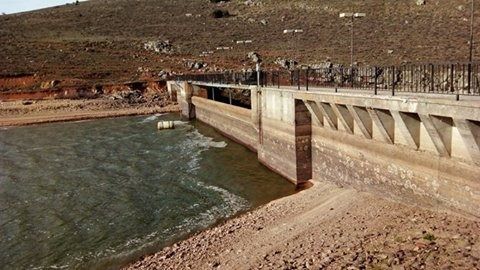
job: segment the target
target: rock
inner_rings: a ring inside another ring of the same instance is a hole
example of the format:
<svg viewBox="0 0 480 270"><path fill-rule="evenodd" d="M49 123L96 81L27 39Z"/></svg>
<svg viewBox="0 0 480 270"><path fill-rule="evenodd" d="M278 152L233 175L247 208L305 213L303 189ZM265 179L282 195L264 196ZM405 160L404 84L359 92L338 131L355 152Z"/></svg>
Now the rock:
<svg viewBox="0 0 480 270"><path fill-rule="evenodd" d="M274 63L281 66L281 67L285 69L290 70L294 69L298 64L298 62L296 60L288 59L277 58Z"/></svg>
<svg viewBox="0 0 480 270"><path fill-rule="evenodd" d="M267 25L268 24L267 20L263 19L259 22L263 25Z"/></svg>
<svg viewBox="0 0 480 270"><path fill-rule="evenodd" d="M199 70L208 66L207 64L202 61L190 60L185 60L185 64L184 64L188 69L195 70Z"/></svg>
<svg viewBox="0 0 480 270"><path fill-rule="evenodd" d="M22 105L32 105L34 102L30 100L24 100L23 102L22 100Z"/></svg>
<svg viewBox="0 0 480 270"><path fill-rule="evenodd" d="M173 52L173 47L169 40L165 40L167 41L149 41L145 43L144 44L144 49L146 50L153 51L157 53L162 53L169 54Z"/></svg>
<svg viewBox="0 0 480 270"><path fill-rule="evenodd" d="M390 49L388 50L387 51L388 54L393 54L394 50Z"/></svg>
<svg viewBox="0 0 480 270"><path fill-rule="evenodd" d="M427 4L426 3L426 0L414 0L416 1L416 5L418 6Z"/></svg>
<svg viewBox="0 0 480 270"><path fill-rule="evenodd" d="M43 82L42 81L40 88L43 89L49 89L54 87L58 85L60 81L56 80L51 80L53 81Z"/></svg>
<svg viewBox="0 0 480 270"><path fill-rule="evenodd" d="M262 60L259 54L255 52L249 52L247 56L250 59L255 63L261 63L262 61Z"/></svg>
<svg viewBox="0 0 480 270"><path fill-rule="evenodd" d="M170 74L169 72L162 70L156 75L160 78L163 79L167 79Z"/></svg>

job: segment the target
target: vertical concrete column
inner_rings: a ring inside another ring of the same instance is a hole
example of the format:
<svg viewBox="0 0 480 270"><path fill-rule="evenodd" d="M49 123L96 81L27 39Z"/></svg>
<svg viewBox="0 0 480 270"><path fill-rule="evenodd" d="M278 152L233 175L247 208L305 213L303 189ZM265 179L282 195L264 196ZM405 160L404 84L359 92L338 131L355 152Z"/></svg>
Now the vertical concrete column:
<svg viewBox="0 0 480 270"><path fill-rule="evenodd" d="M179 86L180 86L180 95L178 95L178 101L181 108L182 113L182 117L183 116L189 119L194 119L195 117L195 107L192 103L193 90L193 86L190 83L186 82L181 82Z"/></svg>
<svg viewBox="0 0 480 270"><path fill-rule="evenodd" d="M312 179L312 144L311 140L312 134L312 122L310 113L307 107L303 101L295 99L295 141L297 181L297 185L300 185L311 179Z"/></svg>
<svg viewBox="0 0 480 270"><path fill-rule="evenodd" d="M167 91L171 99L171 101L176 102L177 100L177 82L175 81L167 81L166 86L167 84Z"/></svg>
<svg viewBox="0 0 480 270"><path fill-rule="evenodd" d="M261 87L253 87L250 89L251 95L251 118L254 127L258 133L259 137L258 143L261 144L262 142L262 128L261 124L262 110L262 94Z"/></svg>

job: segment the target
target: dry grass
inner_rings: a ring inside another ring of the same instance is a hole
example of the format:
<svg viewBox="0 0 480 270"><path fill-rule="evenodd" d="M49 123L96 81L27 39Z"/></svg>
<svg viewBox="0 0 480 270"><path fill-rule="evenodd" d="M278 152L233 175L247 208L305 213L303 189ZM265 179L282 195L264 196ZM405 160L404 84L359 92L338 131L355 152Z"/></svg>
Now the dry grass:
<svg viewBox="0 0 480 270"><path fill-rule="evenodd" d="M235 0L222 4L214 4L207 0L93 0L83 3L16 15L0 16L0 74L36 73L49 78L76 78L88 81L134 80L139 78L138 68L142 67L157 71L162 69L173 70L182 70L182 58L198 58L202 51L212 50L218 46L234 46L235 50L218 52L204 60L211 65L223 68L241 68L250 66L245 57L248 51L257 51L264 55L268 66L277 57L297 58L302 63L312 63L322 61L328 58L336 62L349 63L349 29L345 22L337 17L339 12L348 11L367 12L367 17L356 22L357 61L369 64L397 64L402 62L465 61L468 55L469 17L468 0L429 0L425 6L417 6L414 0L317 0L263 0L260 5L246 6L242 0ZM142 45L145 40L168 39L177 47L177 54L167 56L144 51ZM211 17L212 11L218 8L228 10L233 17L217 19ZM282 34L284 28L302 28L306 32L302 35L290 36ZM234 40L252 39L254 44L237 46ZM267 26L260 23L261 19L268 20ZM476 29L480 29L480 20L476 20ZM480 40L480 31L476 31L476 39ZM185 13L192 13L188 18ZM390 55L387 50L394 50Z"/></svg>

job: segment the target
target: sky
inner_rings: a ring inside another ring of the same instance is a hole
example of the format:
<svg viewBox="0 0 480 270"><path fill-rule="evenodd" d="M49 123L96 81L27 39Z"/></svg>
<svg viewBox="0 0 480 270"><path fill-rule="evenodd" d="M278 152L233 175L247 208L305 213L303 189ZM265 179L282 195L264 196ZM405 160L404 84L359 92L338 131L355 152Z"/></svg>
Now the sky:
<svg viewBox="0 0 480 270"><path fill-rule="evenodd" d="M68 3L72 3L76 0L0 0L0 13L4 13L8 14L39 9L49 7L61 5Z"/></svg>

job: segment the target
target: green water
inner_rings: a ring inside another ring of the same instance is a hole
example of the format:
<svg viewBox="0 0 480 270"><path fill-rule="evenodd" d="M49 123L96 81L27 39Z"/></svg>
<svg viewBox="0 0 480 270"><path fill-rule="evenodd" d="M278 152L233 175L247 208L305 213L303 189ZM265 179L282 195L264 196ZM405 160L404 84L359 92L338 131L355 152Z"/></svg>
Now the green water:
<svg viewBox="0 0 480 270"><path fill-rule="evenodd" d="M115 269L141 256L155 251L219 221L294 192L294 187L285 180L259 164L255 154L222 136L209 127L198 122L180 122L177 115L131 117L0 129L0 269ZM156 131L156 120L177 120L175 130Z"/></svg>

